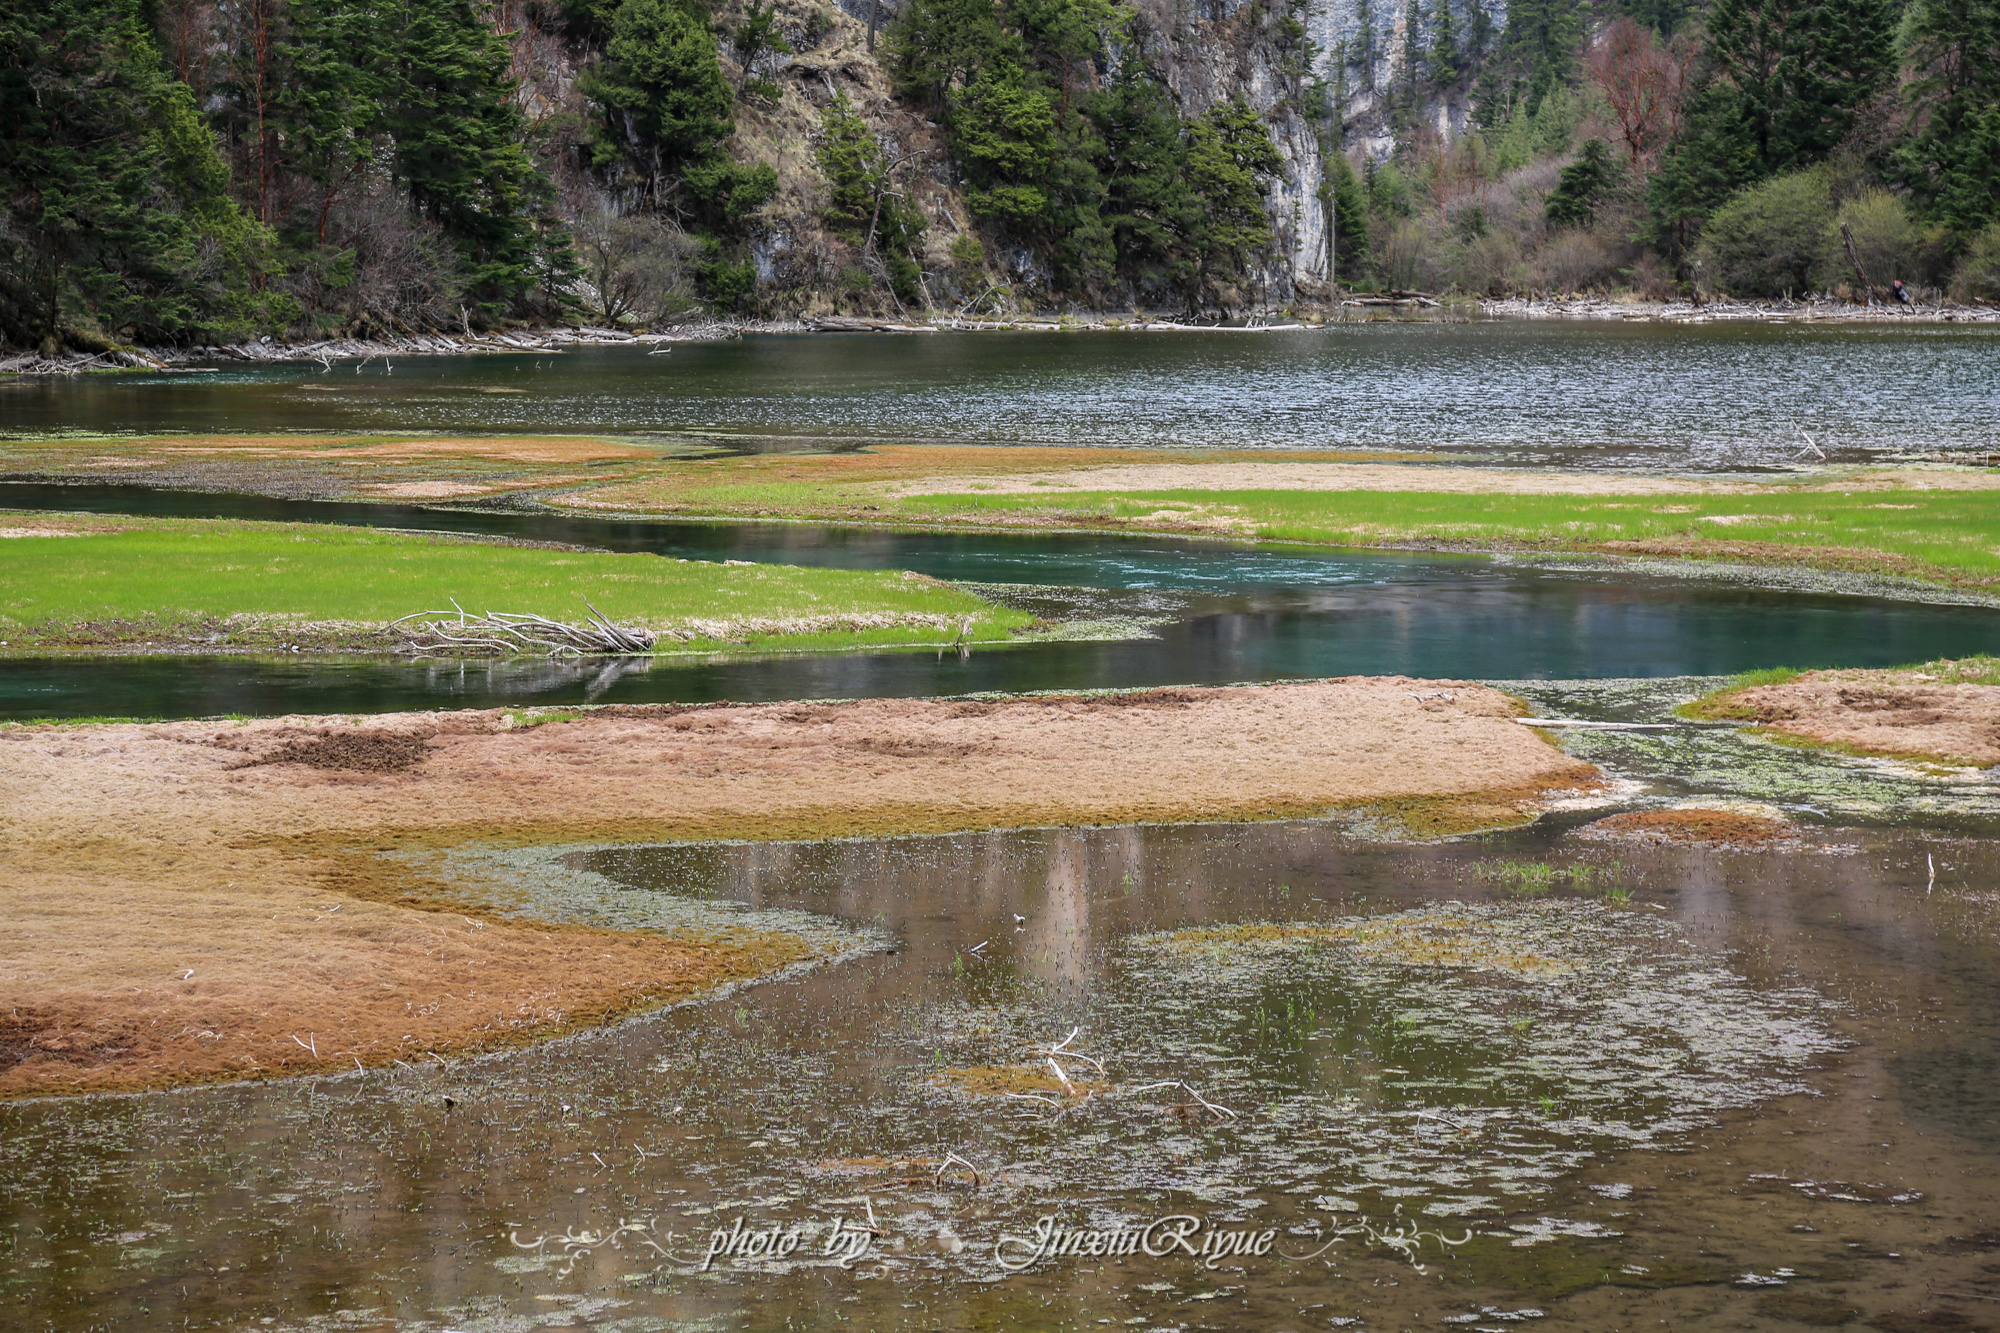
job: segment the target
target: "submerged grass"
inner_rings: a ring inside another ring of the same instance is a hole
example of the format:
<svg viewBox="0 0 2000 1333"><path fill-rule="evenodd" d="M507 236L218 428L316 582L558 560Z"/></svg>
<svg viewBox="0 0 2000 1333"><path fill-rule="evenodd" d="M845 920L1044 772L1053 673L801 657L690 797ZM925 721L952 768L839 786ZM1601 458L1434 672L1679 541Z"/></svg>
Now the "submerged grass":
<svg viewBox="0 0 2000 1333"><path fill-rule="evenodd" d="M1629 903L1631 890L1623 883L1626 868L1618 861L1602 867L1580 862L1561 866L1543 862L1503 859L1476 863L1473 869L1476 877L1504 885L1513 896L1524 898L1544 897L1559 883L1578 893L1599 896L1605 901L1617 904Z"/></svg>
<svg viewBox="0 0 2000 1333"><path fill-rule="evenodd" d="M0 515L0 527L33 534L0 541L0 634L14 646L153 640L218 642L299 633L316 648L419 611L450 611L454 598L468 610L521 610L565 620L581 620L586 600L616 621L679 634L691 643L817 647L929 642L950 638L967 618L972 640L1000 639L1033 618L919 575L767 565L728 565L655 556L552 549L334 526L213 520L91 519L68 524L66 515Z"/></svg>

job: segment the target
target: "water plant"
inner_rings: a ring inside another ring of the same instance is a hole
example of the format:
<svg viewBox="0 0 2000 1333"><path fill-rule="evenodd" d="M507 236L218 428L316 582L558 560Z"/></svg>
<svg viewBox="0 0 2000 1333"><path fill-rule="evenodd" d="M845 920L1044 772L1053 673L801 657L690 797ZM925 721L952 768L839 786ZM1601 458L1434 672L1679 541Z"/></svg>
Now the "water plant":
<svg viewBox="0 0 2000 1333"><path fill-rule="evenodd" d="M1560 866L1546 862L1500 859L1476 863L1473 868L1476 877L1504 885L1512 896L1520 898L1545 897L1559 881L1578 893L1597 895L1610 902L1625 903L1631 900L1630 890L1622 882L1626 868L1618 861L1599 867L1582 861Z"/></svg>

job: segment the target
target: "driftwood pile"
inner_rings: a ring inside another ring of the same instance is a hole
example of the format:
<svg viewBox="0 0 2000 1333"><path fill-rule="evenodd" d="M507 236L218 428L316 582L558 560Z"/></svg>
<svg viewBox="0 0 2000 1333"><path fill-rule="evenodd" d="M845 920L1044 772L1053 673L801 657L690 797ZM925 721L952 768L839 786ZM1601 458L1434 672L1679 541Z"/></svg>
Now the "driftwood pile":
<svg viewBox="0 0 2000 1333"><path fill-rule="evenodd" d="M565 623L530 613L487 612L478 616L467 612L454 600L455 619L444 619L449 613L437 611L418 612L392 623L399 624L429 615L440 618L417 626L417 633L405 646L411 651L446 649L483 649L514 653L536 653L554 657L651 653L658 639L654 631L617 626L586 601L589 615L586 624Z"/></svg>
<svg viewBox="0 0 2000 1333"><path fill-rule="evenodd" d="M832 332L937 332L934 324L879 319L844 317L805 317L801 321L806 330Z"/></svg>

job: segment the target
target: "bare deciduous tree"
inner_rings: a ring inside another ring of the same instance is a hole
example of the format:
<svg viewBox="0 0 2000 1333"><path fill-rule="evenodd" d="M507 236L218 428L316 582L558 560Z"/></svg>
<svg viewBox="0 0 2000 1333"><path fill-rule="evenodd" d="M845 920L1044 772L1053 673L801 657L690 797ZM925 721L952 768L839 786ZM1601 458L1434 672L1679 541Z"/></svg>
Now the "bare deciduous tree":
<svg viewBox="0 0 2000 1333"><path fill-rule="evenodd" d="M1633 165L1649 162L1679 128L1680 109L1694 52L1692 44L1679 39L1663 45L1651 29L1623 16L1609 25L1589 50L1586 64L1617 120Z"/></svg>
<svg viewBox="0 0 2000 1333"><path fill-rule="evenodd" d="M656 318L684 310L693 300L691 266L698 244L675 226L654 214L634 214L621 217L596 216L580 220L573 229L590 298L604 319L614 324L622 320Z"/></svg>

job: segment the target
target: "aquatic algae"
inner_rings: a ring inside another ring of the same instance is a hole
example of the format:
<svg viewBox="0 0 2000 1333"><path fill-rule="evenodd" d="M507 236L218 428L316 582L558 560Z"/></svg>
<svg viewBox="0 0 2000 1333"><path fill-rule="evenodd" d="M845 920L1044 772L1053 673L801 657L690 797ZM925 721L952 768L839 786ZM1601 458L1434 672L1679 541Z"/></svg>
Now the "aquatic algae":
<svg viewBox="0 0 2000 1333"><path fill-rule="evenodd" d="M1507 932L1495 929L1492 922L1476 921L1441 911L1408 913L1360 924L1317 926L1298 923L1257 923L1182 931L1159 937L1160 947L1178 950L1214 950L1240 945L1342 945L1370 959L1430 967L1488 969L1520 975L1555 975L1572 970L1570 962L1514 947Z"/></svg>
<svg viewBox="0 0 2000 1333"><path fill-rule="evenodd" d="M1551 1268L1541 1286L1569 1289L1601 1283L1615 1263L1588 1253L1606 1244L1560 1218L1524 1231L1512 1224L1585 1164L1622 1151L1676 1149L1720 1113L1811 1090L1810 1071L1844 1044L1825 1021L1832 1005L1806 989L1760 990L1693 946L1674 923L1587 900L1440 904L1371 916L1255 922L1138 935L1112 947L1086 996L1064 1000L1035 985L987 981L956 999L918 1007L891 1029L914 1063L942 1072L892 1085L876 1109L883 1122L921 1126L927 1141L976 1143L983 1160L1003 1161L1022 1208L1046 1208L1051 1191L1112 1218L1163 1194L1236 1218L1396 1216L1470 1226L1509 1256L1578 1249L1575 1262L1496 1260L1506 1271ZM1104 1090L1080 1100L1055 1096L1023 1058L1079 1025L1075 1046L1102 1063ZM1011 1194L990 1200L1003 1218L1014 1206ZM1018 1093L1001 1102L970 1088Z"/></svg>

